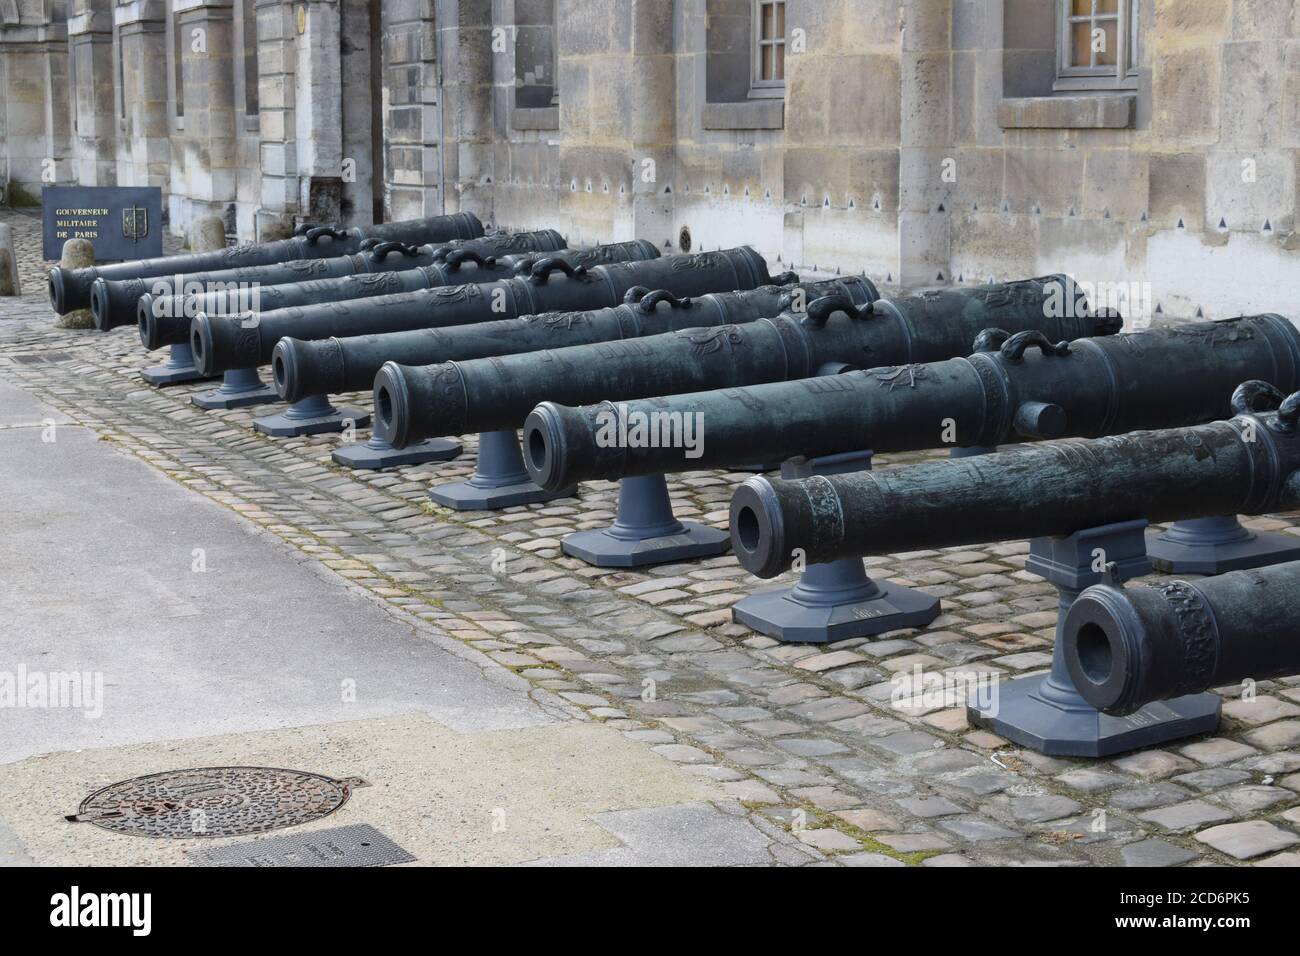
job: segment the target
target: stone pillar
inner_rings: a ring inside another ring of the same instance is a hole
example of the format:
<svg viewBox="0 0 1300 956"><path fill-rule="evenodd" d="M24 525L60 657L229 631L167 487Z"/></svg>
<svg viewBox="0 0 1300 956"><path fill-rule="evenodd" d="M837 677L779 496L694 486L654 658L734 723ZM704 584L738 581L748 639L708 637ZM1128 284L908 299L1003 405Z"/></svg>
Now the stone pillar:
<svg viewBox="0 0 1300 956"><path fill-rule="evenodd" d="M784 263L791 268L867 273L877 279L897 281L899 271L900 118L901 26L904 9L912 5L901 0L788 0L786 11L787 31L803 30L807 50L787 52L783 187L785 204Z"/></svg>
<svg viewBox="0 0 1300 956"><path fill-rule="evenodd" d="M124 118L117 148L119 185L156 186L168 190L170 183L171 136L167 97L167 59L166 10L164 0L120 0L113 13L118 32Z"/></svg>
<svg viewBox="0 0 1300 956"><path fill-rule="evenodd" d="M445 172L440 144L445 115L440 112L439 79L437 56L438 39L435 20L436 0L394 0L383 7L383 81L388 100L384 113L385 189L386 216L390 221L442 214L445 207L444 192Z"/></svg>
<svg viewBox="0 0 1300 956"><path fill-rule="evenodd" d="M294 125L298 165L299 206L310 221L337 223L341 219L343 146L341 102L343 97L339 0L312 0L296 4L295 12L295 71Z"/></svg>
<svg viewBox="0 0 1300 956"><path fill-rule="evenodd" d="M235 233L235 203L237 192L237 164L234 89L234 50L231 0L173 0L174 15L179 17L179 54L183 80L183 107L182 128L176 131L172 140L171 232L183 236L195 217L210 213L224 217L229 233Z"/></svg>
<svg viewBox="0 0 1300 956"><path fill-rule="evenodd" d="M4 6L0 32L0 52L5 58L5 145L9 180L7 200L15 205L38 204L43 185L69 184L75 180L71 160L71 118L68 94L66 9L63 1L21 0Z"/></svg>
<svg viewBox="0 0 1300 956"><path fill-rule="evenodd" d="M68 23L73 88L70 92L74 117L74 155L77 181L82 185L117 185L115 145L118 124L115 93L119 65L113 50L112 0L70 0L72 10Z"/></svg>
<svg viewBox="0 0 1300 956"><path fill-rule="evenodd" d="M295 110L296 94L296 52L297 18L293 3L288 0L256 0L258 43L259 109L260 121L261 209L257 218L257 230L259 237L268 225L291 219L299 213L298 163Z"/></svg>
<svg viewBox="0 0 1300 956"><path fill-rule="evenodd" d="M901 80L900 173L898 238L900 270L899 279L905 286L938 284L949 282L950 238L949 186L953 178L948 172L955 163L950 132L952 105L951 66L951 36L952 6L950 0L911 0L903 5Z"/></svg>
<svg viewBox="0 0 1300 956"><path fill-rule="evenodd" d="M342 223L350 227L374 223L374 178L376 165L373 146L373 127L380 119L382 102L377 102L372 87L372 57L380 56L379 37L371 38L371 0L340 0L341 27L341 77L342 87L341 110L342 151L345 170L342 185Z"/></svg>
<svg viewBox="0 0 1300 956"><path fill-rule="evenodd" d="M442 58L441 69L440 140L443 165L442 177L446 192L446 212L473 211L485 222L494 221L493 195L495 184L494 155L492 48L492 4L483 0L438 0L437 41Z"/></svg>
<svg viewBox="0 0 1300 956"><path fill-rule="evenodd" d="M660 242L672 219L671 202L664 190L671 184L675 162L676 73L672 53L672 4L660 0L629 0L615 4L594 0L558 0L557 16L560 104L560 207L571 242L580 244L630 239L643 233Z"/></svg>

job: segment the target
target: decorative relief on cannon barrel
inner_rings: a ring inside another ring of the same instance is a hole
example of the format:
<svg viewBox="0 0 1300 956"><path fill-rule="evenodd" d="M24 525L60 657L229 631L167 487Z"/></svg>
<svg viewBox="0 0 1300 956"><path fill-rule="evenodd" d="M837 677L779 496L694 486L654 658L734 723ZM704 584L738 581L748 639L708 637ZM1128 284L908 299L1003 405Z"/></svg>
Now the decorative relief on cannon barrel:
<svg viewBox="0 0 1300 956"><path fill-rule="evenodd" d="M366 297L374 295L381 290L397 290L401 288L402 282L400 274L396 272L374 273L358 274L347 277L348 286L353 287L360 293L360 297Z"/></svg>
<svg viewBox="0 0 1300 956"><path fill-rule="evenodd" d="M916 388L921 381L929 381L929 370L923 365L911 364L901 366L887 367L869 370L867 374L876 380L880 387L892 391L902 388Z"/></svg>
<svg viewBox="0 0 1300 956"><path fill-rule="evenodd" d="M245 325L241 317L234 339L234 367L257 367L261 360L261 339L257 324Z"/></svg>
<svg viewBox="0 0 1300 956"><path fill-rule="evenodd" d="M258 243L249 242L227 248L222 254L225 259L230 260L236 260L252 252L258 248Z"/></svg>
<svg viewBox="0 0 1300 956"><path fill-rule="evenodd" d="M549 332L567 332L581 326L590 325L590 317L587 312L574 311L572 312L556 312L542 313L521 317L521 321L529 325L537 325Z"/></svg>
<svg viewBox="0 0 1300 956"><path fill-rule="evenodd" d="M712 269L720 267L725 264L726 258L718 252L703 253L687 256L678 256L671 259L671 268L673 272Z"/></svg>
<svg viewBox="0 0 1300 956"><path fill-rule="evenodd" d="M751 412L760 413L767 411L768 405L757 396L748 390L741 388L730 388L719 391L720 396L725 399L736 402Z"/></svg>
<svg viewBox="0 0 1300 956"><path fill-rule="evenodd" d="M1202 595L1185 581L1170 581L1155 589L1170 606L1176 620L1183 647L1184 678L1173 697L1201 690L1211 682L1218 657L1218 638L1212 614Z"/></svg>
<svg viewBox="0 0 1300 956"><path fill-rule="evenodd" d="M304 276L308 276L330 270L330 262L326 259L314 259L312 260L294 260L284 264L288 270Z"/></svg>
<svg viewBox="0 0 1300 956"><path fill-rule="evenodd" d="M1173 334L1190 338L1201 345L1212 348L1241 341L1250 340L1255 337L1254 331L1240 318L1221 322L1199 323L1191 325L1170 327L1169 331Z"/></svg>
<svg viewBox="0 0 1300 956"><path fill-rule="evenodd" d="M693 354L700 356L712 354L722 350L724 346L729 346L733 349L748 344L742 331L737 326L722 326L718 327L682 330L672 334L691 342Z"/></svg>

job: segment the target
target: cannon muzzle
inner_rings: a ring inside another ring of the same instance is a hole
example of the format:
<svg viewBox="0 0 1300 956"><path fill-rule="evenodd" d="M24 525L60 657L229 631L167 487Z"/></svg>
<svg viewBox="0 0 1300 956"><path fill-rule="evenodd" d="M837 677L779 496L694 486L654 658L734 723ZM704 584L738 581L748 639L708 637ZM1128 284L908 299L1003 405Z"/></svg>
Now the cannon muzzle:
<svg viewBox="0 0 1300 956"><path fill-rule="evenodd" d="M1149 704L1248 680L1266 680L1300 673L1300 641L1294 640L1300 624L1294 596L1300 588L1300 561L1191 581L1171 580L1153 586L1128 588L1100 585L1086 589L1066 614L1062 631L1064 659L1075 686L1087 702L1108 714L1124 717Z"/></svg>
<svg viewBox="0 0 1300 956"><path fill-rule="evenodd" d="M810 564L890 553L1071 534L1085 529L1145 518L1153 523L1236 514L1252 515L1288 511L1300 506L1300 392L1287 399L1272 389L1276 413L1252 411L1255 383L1247 383L1233 397L1237 418L1185 428L1135 432L1092 440L1072 438L971 458L929 462L912 467L790 480L751 478L735 492L731 507L732 541L741 566L762 577L776 576L800 558Z"/></svg>
<svg viewBox="0 0 1300 956"><path fill-rule="evenodd" d="M394 363L386 363L376 377L374 385L374 432L395 447L402 448L427 436L412 427L411 409L416 402L432 403L434 391L431 378L411 383L402 372L402 367Z"/></svg>
<svg viewBox="0 0 1300 956"><path fill-rule="evenodd" d="M295 402L312 395L330 394L345 390L336 387L334 371L343 371L344 357L337 338L309 341L286 337L279 340L274 349L271 362L273 381L279 395L287 401Z"/></svg>

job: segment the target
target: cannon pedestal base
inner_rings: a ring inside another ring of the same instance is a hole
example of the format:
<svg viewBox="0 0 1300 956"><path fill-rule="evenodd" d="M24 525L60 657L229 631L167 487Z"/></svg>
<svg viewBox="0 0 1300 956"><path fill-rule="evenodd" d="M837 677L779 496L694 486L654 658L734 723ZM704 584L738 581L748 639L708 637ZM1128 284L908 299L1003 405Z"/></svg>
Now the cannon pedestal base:
<svg viewBox="0 0 1300 956"><path fill-rule="evenodd" d="M191 396L192 403L205 410L224 409L232 409L270 403L279 401L279 397L274 387L265 384L260 378L257 369L238 369L225 371L221 386L216 390Z"/></svg>
<svg viewBox="0 0 1300 956"><path fill-rule="evenodd" d="M170 347L168 360L165 364L144 369L141 374L145 381L152 385L161 387L165 385L204 380L211 377L203 374L195 367L192 350L188 344L175 344Z"/></svg>
<svg viewBox="0 0 1300 956"><path fill-rule="evenodd" d="M429 497L436 503L457 511L480 510L497 510L509 507L546 502L573 496L576 492L576 486L552 492L545 490L531 480L525 468L516 430L504 430L480 434L478 463L474 475L467 481L439 486L430 490Z"/></svg>
<svg viewBox="0 0 1300 956"><path fill-rule="evenodd" d="M325 394L308 397L291 405L285 412L257 419L253 423L257 431L272 437L296 437L344 431L350 421L353 428L364 428L370 425L370 416L358 410L333 406Z"/></svg>
<svg viewBox="0 0 1300 956"><path fill-rule="evenodd" d="M1153 703L1124 718L1105 715L1086 703L1076 690L1065 667L1061 629L1066 614L1083 589L1106 580L1123 580L1150 573L1152 564L1145 551L1145 521L1139 520L1090 529L1065 537L1034 539L1026 569L1045 578L1059 589L1060 611L1050 673L1001 682L990 695L978 692L967 705L969 721L1015 743L1051 756L1105 757L1213 731L1219 724L1220 700L1215 694L1204 693ZM1112 571L1096 570L1101 561Z"/></svg>
<svg viewBox="0 0 1300 956"><path fill-rule="evenodd" d="M426 440L399 450L374 434L367 442L349 445L334 451L331 457L338 464L357 470L381 470L394 467L452 460L460 456L464 447L458 442L435 438Z"/></svg>
<svg viewBox="0 0 1300 956"><path fill-rule="evenodd" d="M620 492L617 519L609 528L573 533L562 539L562 551L596 567L639 567L720 555L730 548L730 533L692 522L682 522L674 517L665 478L661 475L625 478L620 481Z"/></svg>
<svg viewBox="0 0 1300 956"><path fill-rule="evenodd" d="M808 566L796 586L759 592L738 602L733 608L734 621L778 640L794 643L828 643L855 637L873 636L896 630L926 626L940 614L940 599L903 586L873 581L867 574L862 560L855 558ZM790 479L871 469L872 451L862 451L809 460L795 459L782 466L782 477Z"/></svg>
<svg viewBox="0 0 1300 956"><path fill-rule="evenodd" d="M1148 552L1156 569L1163 573L1217 575L1233 571L1252 569L1300 559L1300 537L1280 533L1258 532L1245 528L1235 516L1188 520L1177 523L1166 531L1148 534Z"/></svg>

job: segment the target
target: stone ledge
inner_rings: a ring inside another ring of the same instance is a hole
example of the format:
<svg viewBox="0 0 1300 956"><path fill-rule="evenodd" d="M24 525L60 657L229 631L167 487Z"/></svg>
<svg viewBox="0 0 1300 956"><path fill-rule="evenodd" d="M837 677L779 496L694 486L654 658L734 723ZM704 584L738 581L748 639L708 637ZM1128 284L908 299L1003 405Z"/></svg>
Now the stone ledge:
<svg viewBox="0 0 1300 956"><path fill-rule="evenodd" d="M745 101L705 104L701 123L704 129L719 130L784 129L784 98L763 98Z"/></svg>
<svg viewBox="0 0 1300 956"><path fill-rule="evenodd" d="M1053 96L1005 99L1000 102L998 116L999 126L1004 129L1042 128L1063 129L1124 129L1133 127L1136 113L1136 94L1117 94Z"/></svg>
<svg viewBox="0 0 1300 956"><path fill-rule="evenodd" d="M556 130L560 128L558 106L539 108L514 108L512 115L512 127L516 130Z"/></svg>

